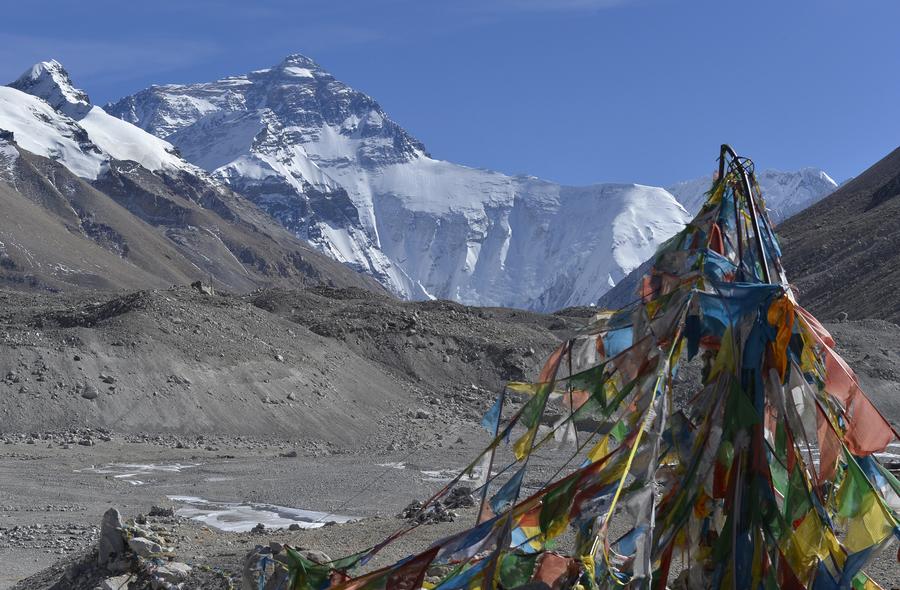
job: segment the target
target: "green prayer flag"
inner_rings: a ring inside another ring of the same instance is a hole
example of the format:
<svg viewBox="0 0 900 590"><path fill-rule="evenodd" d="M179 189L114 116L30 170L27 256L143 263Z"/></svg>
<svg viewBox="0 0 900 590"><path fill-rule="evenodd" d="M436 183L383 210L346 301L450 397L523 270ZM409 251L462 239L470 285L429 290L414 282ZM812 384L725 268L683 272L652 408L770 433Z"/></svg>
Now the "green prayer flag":
<svg viewBox="0 0 900 590"><path fill-rule="evenodd" d="M556 536L556 529L568 523L568 517L575 495L578 490L577 485L579 481L579 477L575 477L548 493L544 498L539 520L541 532L550 537Z"/></svg>
<svg viewBox="0 0 900 590"><path fill-rule="evenodd" d="M500 564L500 577L501 585L505 588L514 588L525 585L530 582L534 572L537 560L541 553L525 554L512 553L504 556Z"/></svg>
<svg viewBox="0 0 900 590"><path fill-rule="evenodd" d="M859 467L854 459L850 455L844 479L838 490L836 500L839 515L843 517L853 517L858 514L865 495L871 492L871 485L862 471Z"/></svg>

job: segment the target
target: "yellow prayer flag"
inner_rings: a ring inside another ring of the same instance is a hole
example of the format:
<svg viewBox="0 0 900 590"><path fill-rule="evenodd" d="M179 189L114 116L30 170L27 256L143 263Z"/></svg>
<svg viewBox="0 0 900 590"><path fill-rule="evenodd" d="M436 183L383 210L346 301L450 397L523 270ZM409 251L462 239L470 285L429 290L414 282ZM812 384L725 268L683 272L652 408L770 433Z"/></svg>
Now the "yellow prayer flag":
<svg viewBox="0 0 900 590"><path fill-rule="evenodd" d="M893 533L893 528L898 524L891 514L886 511L883 505L878 499L875 493L870 491L863 496L858 514L848 520L848 531L844 544L851 553L857 552L880 543Z"/></svg>
<svg viewBox="0 0 900 590"><path fill-rule="evenodd" d="M536 434L539 425L536 425L530 429L514 443L514 451L517 460L521 460L529 454L531 446Z"/></svg>
<svg viewBox="0 0 900 590"><path fill-rule="evenodd" d="M595 462L608 454L609 433L607 434L590 450L587 456L591 463Z"/></svg>
<svg viewBox="0 0 900 590"><path fill-rule="evenodd" d="M729 324L721 338L720 347L715 359L712 369L711 368L709 379L713 378L723 371L729 373L733 373L734 369L734 345L732 328Z"/></svg>

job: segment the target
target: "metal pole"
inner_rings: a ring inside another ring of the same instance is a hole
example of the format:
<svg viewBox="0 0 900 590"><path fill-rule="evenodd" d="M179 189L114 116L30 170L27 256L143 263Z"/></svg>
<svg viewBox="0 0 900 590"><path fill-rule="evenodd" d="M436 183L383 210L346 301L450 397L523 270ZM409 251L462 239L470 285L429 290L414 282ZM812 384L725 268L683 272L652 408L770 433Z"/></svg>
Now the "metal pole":
<svg viewBox="0 0 900 590"><path fill-rule="evenodd" d="M744 272L743 249L743 237L738 196L736 192L732 190L734 209L736 234L737 238L738 262L738 271L740 280L743 280ZM727 152L734 153L732 149L727 144L723 144L720 149L719 168L719 177L721 182L724 182L725 172L725 156Z"/></svg>
<svg viewBox="0 0 900 590"><path fill-rule="evenodd" d="M756 204L752 194L752 189L746 169L732 148L724 143L721 148L722 158L723 163L725 153L731 156L732 162L737 168L740 173L742 182L742 187L745 193L748 203L747 203L755 235L759 253L762 273L764 282L771 283L767 259L763 243L756 208ZM724 164L720 163L720 169Z"/></svg>

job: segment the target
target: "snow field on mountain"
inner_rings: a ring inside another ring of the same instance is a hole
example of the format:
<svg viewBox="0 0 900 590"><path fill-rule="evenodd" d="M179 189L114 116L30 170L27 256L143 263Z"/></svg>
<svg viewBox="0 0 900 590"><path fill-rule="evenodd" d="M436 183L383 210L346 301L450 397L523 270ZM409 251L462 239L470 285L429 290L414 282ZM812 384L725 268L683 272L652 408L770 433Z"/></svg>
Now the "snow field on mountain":
<svg viewBox="0 0 900 590"><path fill-rule="evenodd" d="M97 179L109 158L92 144L79 126L69 118L57 112L42 100L12 88L0 87L0 128L14 133L15 141L23 148L29 151L61 162L75 174L80 177L92 180Z"/></svg>
<svg viewBox="0 0 900 590"><path fill-rule="evenodd" d="M106 113L101 107L93 106L78 123L85 129L93 142L109 155L118 160L132 160L153 171L165 170L170 171L194 169L195 168L174 154L174 147L166 141L159 139L128 123Z"/></svg>

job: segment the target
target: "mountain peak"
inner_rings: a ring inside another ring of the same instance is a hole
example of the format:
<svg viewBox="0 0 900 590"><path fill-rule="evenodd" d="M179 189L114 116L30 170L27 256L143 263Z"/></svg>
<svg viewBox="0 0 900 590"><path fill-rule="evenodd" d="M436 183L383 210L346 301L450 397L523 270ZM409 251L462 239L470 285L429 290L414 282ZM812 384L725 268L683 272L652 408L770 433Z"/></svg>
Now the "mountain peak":
<svg viewBox="0 0 900 590"><path fill-rule="evenodd" d="M67 71L58 61L53 59L37 63L27 70L15 81L8 86L43 99L55 109L71 114L71 111L83 111L86 107L90 107L90 99L84 91L75 87Z"/></svg>
<svg viewBox="0 0 900 590"><path fill-rule="evenodd" d="M312 59L299 53L294 53L286 56L279 65L278 67L291 66L308 67L318 69L319 65Z"/></svg>
<svg viewBox="0 0 900 590"><path fill-rule="evenodd" d="M306 78L311 79L315 77L314 74L323 72L320 66L312 59L300 54L290 54L274 67L264 71L280 77L295 78Z"/></svg>

